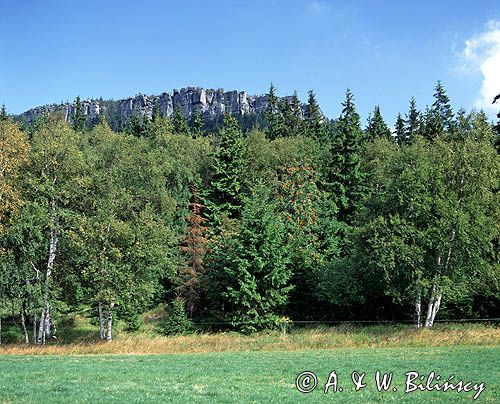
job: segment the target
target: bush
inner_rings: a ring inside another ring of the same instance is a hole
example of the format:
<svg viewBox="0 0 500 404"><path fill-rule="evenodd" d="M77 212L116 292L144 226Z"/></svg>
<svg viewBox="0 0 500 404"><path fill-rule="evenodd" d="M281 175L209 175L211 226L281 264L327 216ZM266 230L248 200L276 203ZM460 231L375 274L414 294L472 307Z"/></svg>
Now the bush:
<svg viewBox="0 0 500 404"><path fill-rule="evenodd" d="M20 343L24 341L24 336L21 330L17 327L13 326L10 326L5 328L5 330L2 330L1 339L2 344L7 343L5 344L16 343Z"/></svg>
<svg viewBox="0 0 500 404"><path fill-rule="evenodd" d="M127 331L136 332L141 330L143 324L140 315L136 314L132 314L131 316L127 318L126 323L127 327L126 328Z"/></svg>
<svg viewBox="0 0 500 404"><path fill-rule="evenodd" d="M177 298L171 303L167 309L167 316L160 324L163 333L166 335L185 334L191 332L193 329L193 324L191 320L187 317L185 310L185 305L183 299Z"/></svg>

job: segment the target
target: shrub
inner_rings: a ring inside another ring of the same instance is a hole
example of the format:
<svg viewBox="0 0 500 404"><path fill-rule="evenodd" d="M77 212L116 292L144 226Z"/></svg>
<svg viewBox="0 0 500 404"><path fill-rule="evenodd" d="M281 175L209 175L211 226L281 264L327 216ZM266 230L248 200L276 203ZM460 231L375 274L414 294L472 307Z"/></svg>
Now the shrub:
<svg viewBox="0 0 500 404"><path fill-rule="evenodd" d="M169 306L167 309L167 317L160 323L162 331L165 335L185 334L191 332L193 329L193 323L188 317L185 310L185 304L183 300L177 297Z"/></svg>

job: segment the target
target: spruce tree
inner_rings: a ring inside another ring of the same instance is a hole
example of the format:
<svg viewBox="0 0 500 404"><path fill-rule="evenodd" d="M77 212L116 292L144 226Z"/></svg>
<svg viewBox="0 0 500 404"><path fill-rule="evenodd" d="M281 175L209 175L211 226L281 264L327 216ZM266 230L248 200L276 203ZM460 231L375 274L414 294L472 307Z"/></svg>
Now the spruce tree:
<svg viewBox="0 0 500 404"><path fill-rule="evenodd" d="M190 124L190 132L192 136L193 140L202 136L203 118L200 110L196 108L191 117Z"/></svg>
<svg viewBox="0 0 500 404"><path fill-rule="evenodd" d="M173 133L178 134L187 134L189 133L189 129L185 118L179 106L176 106L172 117L172 121Z"/></svg>
<svg viewBox="0 0 500 404"><path fill-rule="evenodd" d="M84 113L82 104L80 98L80 96L77 96L75 102L75 106L72 119L73 121L73 127L75 131L80 132L84 131L86 122L86 116Z"/></svg>
<svg viewBox="0 0 500 404"><path fill-rule="evenodd" d="M289 284L291 273L288 250L286 243L286 230L281 216L277 211L271 195L270 189L263 183L259 183L252 191L251 197L247 199L242 213L241 224L235 238L227 241L228 246L224 261L220 267L225 279L223 295L227 302L227 314L233 326L244 332L253 332L261 329L274 327L277 323L279 310L285 305L291 288Z"/></svg>
<svg viewBox="0 0 500 404"><path fill-rule="evenodd" d="M326 128L323 122L323 117L321 111L317 102L315 94L313 90L310 90L308 98L307 111L305 118L305 129L306 135L310 136L322 142L326 140Z"/></svg>
<svg viewBox="0 0 500 404"><path fill-rule="evenodd" d="M413 96L410 101L410 108L408 113L406 116L406 128L405 139L406 143L412 143L415 137L420 131L421 123L420 114L417 108L415 99Z"/></svg>
<svg viewBox="0 0 500 404"><path fill-rule="evenodd" d="M377 138L382 137L393 140L390 129L388 127L382 117L379 106L375 106L372 116L368 119L368 123L366 131L368 140L373 140Z"/></svg>
<svg viewBox="0 0 500 404"><path fill-rule="evenodd" d="M338 210L338 220L347 223L351 223L355 212L357 211L362 195L362 183L363 177L360 165L363 139L364 135L360 127L360 117L355 108L353 95L349 89L346 92L346 98L342 105L343 107L341 115L338 120L335 134L330 146L329 154L325 172L325 180L324 184L327 192L329 192L330 198Z"/></svg>
<svg viewBox="0 0 500 404"><path fill-rule="evenodd" d="M301 105L296 91L295 90L291 100L291 115L290 120L288 124L290 128L290 132L294 135L302 135L304 131L304 125Z"/></svg>
<svg viewBox="0 0 500 404"><path fill-rule="evenodd" d="M398 113L395 125L395 134L396 142L400 145L406 144L407 142L405 126L406 124L400 113Z"/></svg>
<svg viewBox="0 0 500 404"><path fill-rule="evenodd" d="M149 121L146 116L142 117L135 111L133 111L125 128L125 132L134 136L139 137L148 137L148 125Z"/></svg>
<svg viewBox="0 0 500 404"><path fill-rule="evenodd" d="M5 104L3 104L0 110L0 121L4 121L8 119L6 118L8 117L6 109Z"/></svg>
<svg viewBox="0 0 500 404"><path fill-rule="evenodd" d="M279 137L280 127L280 121L281 117L279 111L279 103L278 98L275 93L276 90L272 82L267 96L267 104L266 109L264 113L265 120L267 125L266 132L268 139L273 140Z"/></svg>
<svg viewBox="0 0 500 404"><path fill-rule="evenodd" d="M278 118L278 124L277 137L290 137L290 129L288 126L288 122L291 116L291 108L289 102L285 98L281 98L278 102L278 109L279 113Z"/></svg>
<svg viewBox="0 0 500 404"><path fill-rule="evenodd" d="M439 80L435 88L435 92L433 96L435 100L434 101L426 116L424 137L430 140L434 139L443 135L445 131L449 133L453 131L453 112L450 103L450 101L443 86Z"/></svg>
<svg viewBox="0 0 500 404"><path fill-rule="evenodd" d="M213 164L212 168L213 174L210 187L207 205L211 219L216 219L220 214L224 214L231 218L239 217L242 204L242 196L241 192L244 168L244 156L243 135L237 121L229 112L224 115L223 124L218 134L218 143L213 158Z"/></svg>
<svg viewBox="0 0 500 404"><path fill-rule="evenodd" d="M155 98L152 115L152 122L155 123L159 121L162 117L162 115L160 111L158 102L158 98Z"/></svg>
<svg viewBox="0 0 500 404"><path fill-rule="evenodd" d="M181 251L185 258L185 264L179 270L180 291L186 305L186 309L189 313L191 317L195 314L200 311L199 302L200 296L201 282L205 272L204 265L204 258L206 251L206 246L208 241L206 234L208 229L205 225L206 220L202 215L202 211L204 206L200 201L200 197L199 192L196 187L192 187L192 198L189 205L190 213L187 219L188 225L186 235L182 238Z"/></svg>

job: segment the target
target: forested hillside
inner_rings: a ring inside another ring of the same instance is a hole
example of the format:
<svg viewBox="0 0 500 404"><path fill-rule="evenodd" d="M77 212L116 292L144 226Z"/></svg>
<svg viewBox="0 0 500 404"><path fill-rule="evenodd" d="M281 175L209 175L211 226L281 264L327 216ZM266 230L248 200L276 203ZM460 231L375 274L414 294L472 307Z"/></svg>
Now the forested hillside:
<svg viewBox="0 0 500 404"><path fill-rule="evenodd" d="M57 337L57 329L69 313L91 318L102 340L112 340L115 319L126 321L130 330L141 328L144 313L158 307L167 307L161 322L164 334L190 331L195 328L231 329L249 333L295 321L413 321L417 327L431 327L436 319L498 317L500 310L500 186L499 127L492 124L483 112L454 111L442 85L437 83L433 104L420 111L413 98L393 123L385 122L378 105L365 124L356 111L354 94L347 90L338 119L325 119L312 91L305 110L296 97L278 99L272 86L263 118L247 122L226 112L220 125L208 128L198 113L188 120L178 111L168 118L156 107L152 116L133 116L121 133L113 131L104 117L90 128L78 107L69 123L59 114L45 115L29 125L17 125L2 109L0 124L0 317L22 334L25 343L45 344Z"/></svg>

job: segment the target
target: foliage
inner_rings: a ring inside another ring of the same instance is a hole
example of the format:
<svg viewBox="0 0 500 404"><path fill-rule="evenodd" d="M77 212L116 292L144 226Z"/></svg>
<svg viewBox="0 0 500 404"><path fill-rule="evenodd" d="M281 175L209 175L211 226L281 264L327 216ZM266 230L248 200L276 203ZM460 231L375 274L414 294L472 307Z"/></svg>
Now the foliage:
<svg viewBox="0 0 500 404"><path fill-rule="evenodd" d="M270 190L262 184L258 184L253 190L252 195L246 201L242 214L241 223L234 236L230 238L223 239L221 247L224 252L218 263L223 279L223 290L222 295L227 303L226 316L237 329L246 332L251 332L256 330L273 326L277 318L277 311L286 304L288 295L291 288L288 283L290 276L290 268L288 264L288 250L285 229L281 216L277 214L276 210L271 198Z"/></svg>
<svg viewBox="0 0 500 404"><path fill-rule="evenodd" d="M0 235L2 234L12 215L22 205L22 196L20 192L20 185L18 181L22 168L28 163L29 159L30 147L26 135L22 132L9 120L0 120L0 218Z"/></svg>
<svg viewBox="0 0 500 404"><path fill-rule="evenodd" d="M392 140L393 138L390 130L384 120L381 114L379 106L375 106L372 117L371 115L368 120L368 124L366 129L366 133L368 140L373 140L380 137L386 138Z"/></svg>
<svg viewBox="0 0 500 404"><path fill-rule="evenodd" d="M178 134L189 134L189 128L185 117L181 109L177 106L174 110L174 112L171 120L173 133Z"/></svg>
<svg viewBox="0 0 500 404"><path fill-rule="evenodd" d="M233 116L227 113L224 117L224 123L218 134L216 149L213 155L212 175L207 204L211 217L216 219L220 214L225 214L232 218L236 217L239 215L242 204L242 196L241 192L244 166L244 148L242 132Z"/></svg>
<svg viewBox="0 0 500 404"><path fill-rule="evenodd" d="M368 294L384 293L392 297L396 302L406 304L437 300L437 313L442 297L455 291L464 283L474 284L476 279L485 277L495 267L498 272L498 263L491 263L488 258L493 252L493 242L498 236L499 202L495 191L498 187L499 171L499 160L488 141L478 139L472 133L460 142L449 142L437 139L430 143L422 139L418 140L410 147L401 149L381 141L368 150L371 167L371 188L378 190L371 195L359 220L360 224L355 234L356 246L356 260L359 266L358 274L369 288Z"/></svg>
<svg viewBox="0 0 500 404"><path fill-rule="evenodd" d="M183 300L179 298L175 298L172 302L167 308L167 312L166 317L160 324L162 331L165 335L172 335L185 334L190 332L193 330L193 326L192 322L188 318L185 309L185 305Z"/></svg>
<svg viewBox="0 0 500 404"><path fill-rule="evenodd" d="M337 127L332 140L329 144L329 151L324 172L324 186L329 195L334 206L338 207L338 219L343 222L350 223L353 219L354 214L358 210L363 194L363 186L362 188L363 174L361 168L361 156L363 140L363 135L360 125L360 118L355 108L353 94L347 89L345 101L342 104L343 109L341 115L338 120Z"/></svg>
<svg viewBox="0 0 500 404"><path fill-rule="evenodd" d="M191 114L189 126L179 108L171 118L162 115L156 99L151 116L130 115L127 124L110 102L102 101L107 116L86 126L83 102L76 98L73 118L58 114L44 115L33 123L16 125L2 108L0 118L0 315L7 325L20 331L22 342L48 343L72 334L63 318L81 316L87 325L84 337L92 341L100 327L124 337L126 331L154 333L150 312L172 301L172 329L193 319L222 330L230 328L247 332L276 327L284 316L296 320L403 320L431 326L436 318L495 316L499 309L500 225L498 135L484 112L453 111L443 86L438 83L433 104L421 113L412 97L408 113L398 115L395 127L396 143L377 106L374 110L366 131L362 131L352 92L347 91L339 118L330 122L323 115L312 91L307 105L301 105L297 95L279 98L273 85L269 91L265 123L261 114L225 115L223 119L204 120L199 109Z"/></svg>
<svg viewBox="0 0 500 404"><path fill-rule="evenodd" d="M84 113L82 104L79 96L76 97L74 111L72 118L73 124L73 129L78 132L83 132L86 126L86 121L87 121L85 113Z"/></svg>

